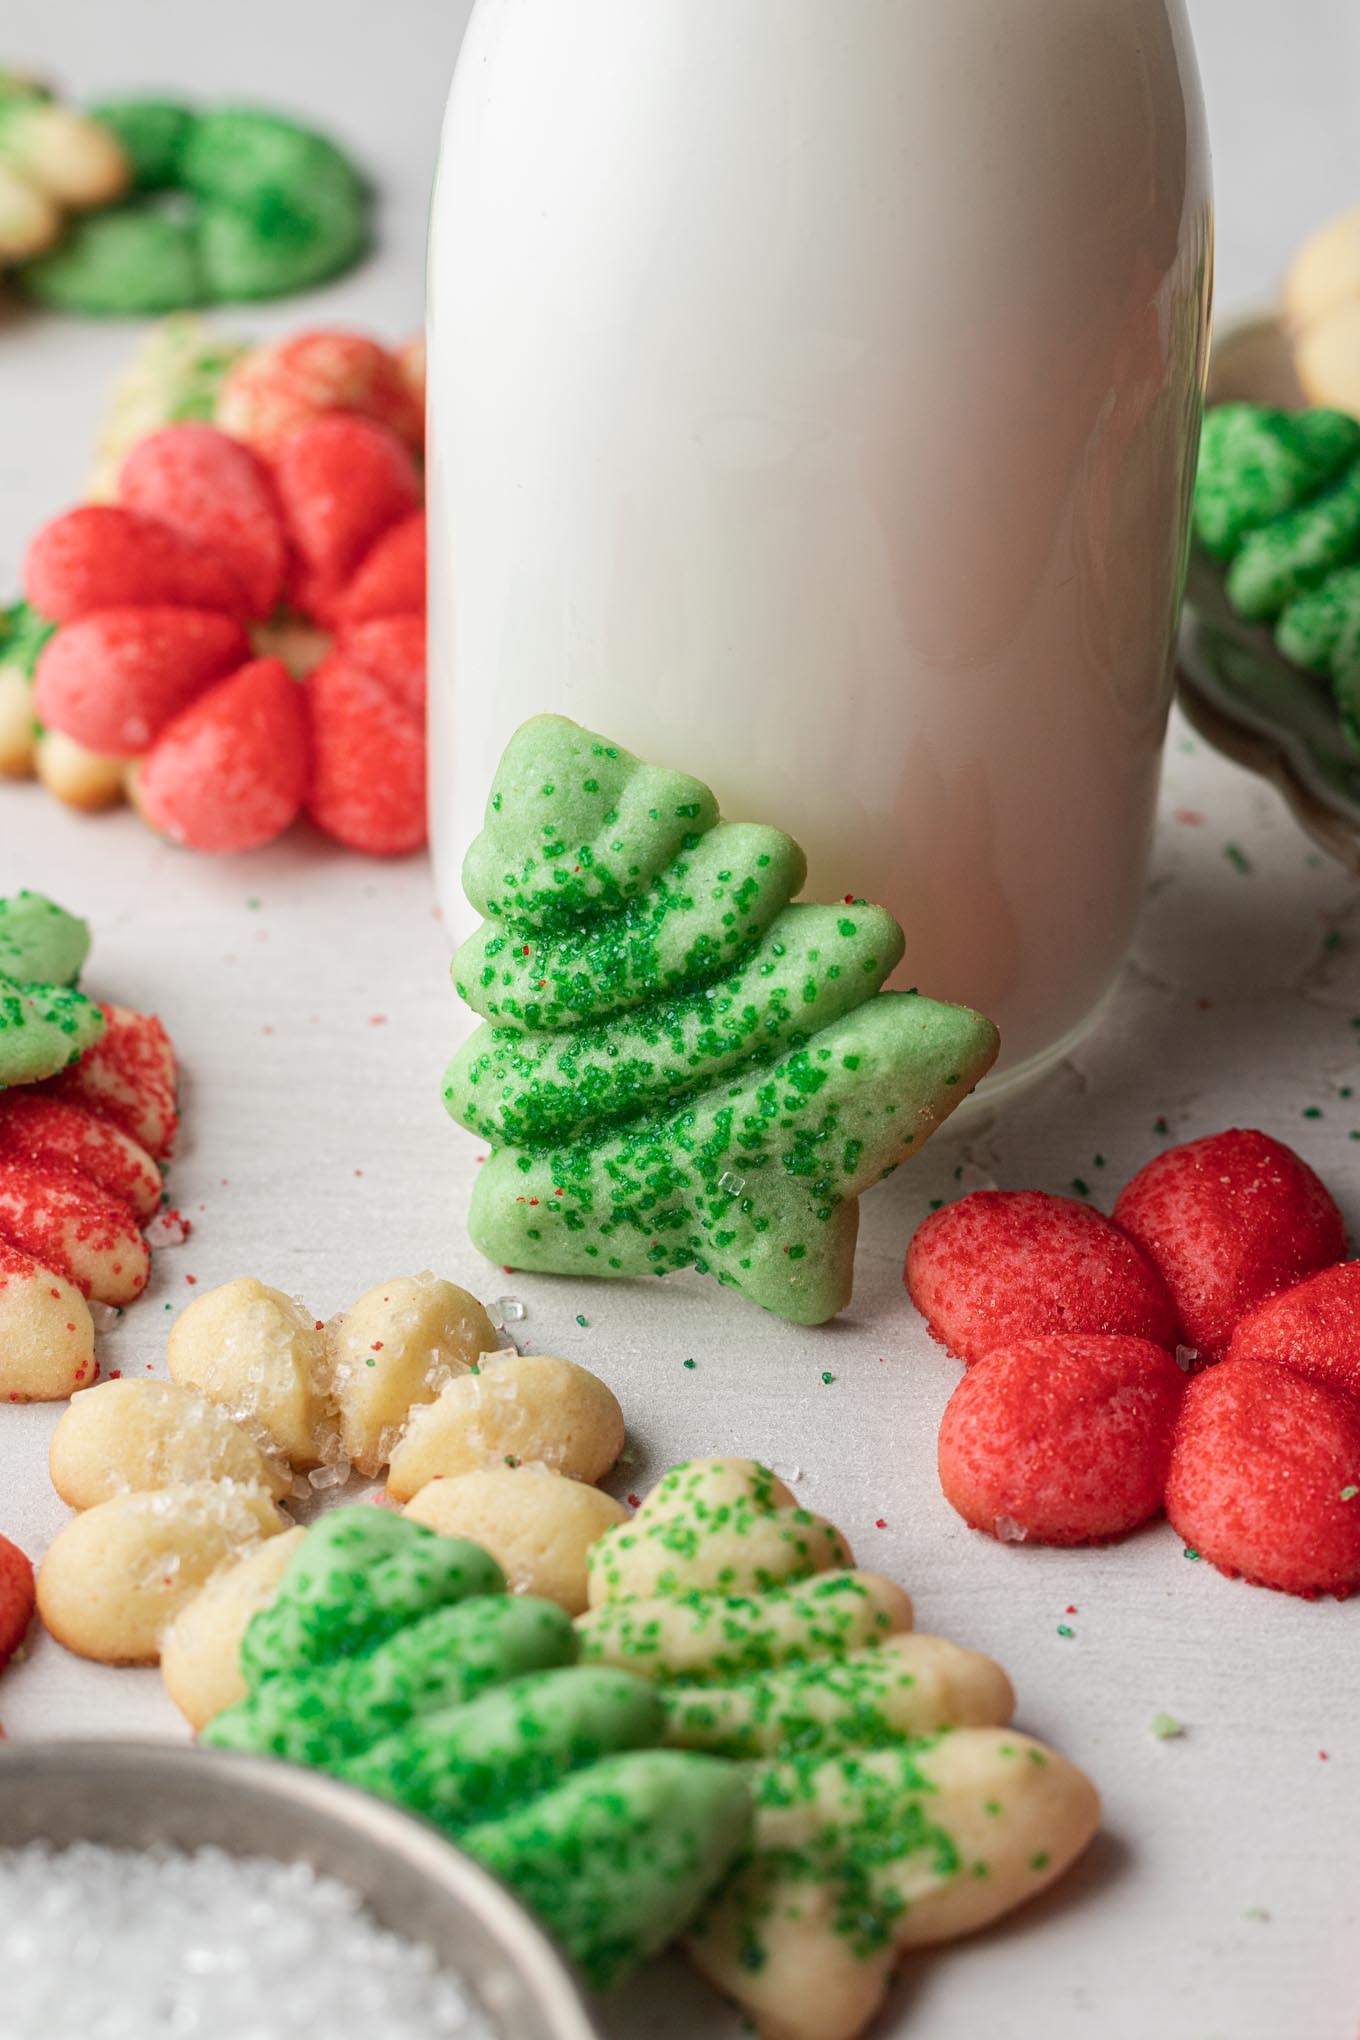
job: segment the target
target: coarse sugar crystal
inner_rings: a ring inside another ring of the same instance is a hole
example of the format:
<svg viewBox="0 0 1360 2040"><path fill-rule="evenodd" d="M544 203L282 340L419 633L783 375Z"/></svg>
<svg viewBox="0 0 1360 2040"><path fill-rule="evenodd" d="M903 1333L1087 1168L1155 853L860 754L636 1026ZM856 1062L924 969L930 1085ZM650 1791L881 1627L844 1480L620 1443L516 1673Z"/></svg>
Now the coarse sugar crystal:
<svg viewBox="0 0 1360 2040"><path fill-rule="evenodd" d="M294 2040L303 2033L338 2040L494 2040L495 2029L457 1974L440 1969L431 1951L383 1930L369 1917L354 1891L304 1864L233 1857L215 1848L119 1850L87 1842L60 1849L37 1843L0 1850L0 1976L5 1980L0 2026L8 2040Z"/></svg>

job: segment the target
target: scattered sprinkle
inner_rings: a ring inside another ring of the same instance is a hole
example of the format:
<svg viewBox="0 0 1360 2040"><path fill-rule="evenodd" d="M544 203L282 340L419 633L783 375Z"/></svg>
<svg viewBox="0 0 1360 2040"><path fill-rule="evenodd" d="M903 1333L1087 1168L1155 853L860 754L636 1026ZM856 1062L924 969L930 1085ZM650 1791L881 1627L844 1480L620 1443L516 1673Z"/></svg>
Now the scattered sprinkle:
<svg viewBox="0 0 1360 2040"><path fill-rule="evenodd" d="M1071 1639L1074 1635L1074 1631L1071 1626L1064 1623L1057 1625L1057 1634L1066 1639Z"/></svg>
<svg viewBox="0 0 1360 2040"><path fill-rule="evenodd" d="M1201 1554L1196 1548L1186 1546L1183 1550L1183 1555L1187 1560L1198 1561L1201 1559Z"/></svg>
<svg viewBox="0 0 1360 2040"><path fill-rule="evenodd" d="M824 1385L831 1385L836 1379L835 1375L831 1372L827 1371L823 1371L821 1375L821 1380Z"/></svg>
<svg viewBox="0 0 1360 2040"><path fill-rule="evenodd" d="M1230 842L1224 845L1223 855L1231 866L1241 875L1250 875L1252 868L1251 864L1246 854L1238 844Z"/></svg>
<svg viewBox="0 0 1360 2040"><path fill-rule="evenodd" d="M1183 1723L1176 1717L1166 1712L1158 1712L1152 1719L1150 1726L1152 1735L1160 1740L1169 1740L1183 1737L1186 1731Z"/></svg>
<svg viewBox="0 0 1360 2040"><path fill-rule="evenodd" d="M1344 1502L1348 1502L1355 1498L1360 1492L1360 1486L1353 1484L1348 1484L1339 1491L1339 1498Z"/></svg>
<svg viewBox="0 0 1360 2040"><path fill-rule="evenodd" d="M586 1316L578 1313L575 1320L578 1325L583 1328L587 1328L589 1322Z"/></svg>
<svg viewBox="0 0 1360 2040"><path fill-rule="evenodd" d="M692 1370L696 1369L697 1364L694 1358L686 1358L682 1363L684 1368L688 1370Z"/></svg>
<svg viewBox="0 0 1360 2040"><path fill-rule="evenodd" d="M1087 1197L1091 1194L1088 1183L1082 1177L1073 1177L1071 1186L1078 1196Z"/></svg>

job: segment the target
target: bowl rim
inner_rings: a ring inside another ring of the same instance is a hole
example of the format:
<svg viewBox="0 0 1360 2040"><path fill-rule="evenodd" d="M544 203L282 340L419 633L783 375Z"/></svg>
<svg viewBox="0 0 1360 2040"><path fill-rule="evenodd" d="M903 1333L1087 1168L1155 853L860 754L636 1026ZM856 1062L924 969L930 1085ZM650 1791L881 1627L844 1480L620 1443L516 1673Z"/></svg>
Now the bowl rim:
<svg viewBox="0 0 1360 2040"><path fill-rule="evenodd" d="M548 2021L555 2040L601 2040L581 1986L567 1957L505 1883L420 1817L320 1771L270 1758L135 1737L111 1738L39 1738L0 1743L0 1849L43 1838L9 1832L7 1801L11 1790L41 1786L47 1780L96 1788L116 1777L124 1784L140 1775L147 1789L175 1799L178 1787L189 1780L226 1800L255 1799L279 1812L343 1829L356 1841L400 1862L453 1906L462 1908L509 1962ZM222 1848L232 1855L256 1855L287 1861L276 1844L245 1848L206 1834L197 1846ZM135 1839L120 1842L95 1833L89 1837L111 1848L149 1846ZM322 1872L345 1884L344 1872L322 1865ZM187 1851L196 1844L176 1841L165 1845Z"/></svg>

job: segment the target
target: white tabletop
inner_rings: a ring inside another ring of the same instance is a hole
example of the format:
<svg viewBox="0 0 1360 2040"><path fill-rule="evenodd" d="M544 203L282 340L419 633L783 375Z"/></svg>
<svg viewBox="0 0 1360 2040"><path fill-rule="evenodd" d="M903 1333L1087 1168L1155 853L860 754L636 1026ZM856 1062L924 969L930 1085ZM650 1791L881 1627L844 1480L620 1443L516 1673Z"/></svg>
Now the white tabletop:
<svg viewBox="0 0 1360 2040"><path fill-rule="evenodd" d="M302 840L237 862L187 857L159 844L127 813L89 822L67 815L33 787L0 791L0 891L36 885L90 917L96 933L90 988L163 1014L183 1058L185 1130L171 1191L196 1226L190 1243L158 1254L151 1292L102 1343L105 1369L162 1372L169 1316L206 1285L253 1272L330 1313L375 1279L431 1265L485 1294L521 1296L531 1343L595 1367L621 1395L633 1443L623 1488L639 1491L673 1458L719 1450L764 1456L916 1597L919 1623L996 1655L1015 1677L1021 1723L1087 1767L1106 1795L1106 1826L1084 1865L1047 1899L983 1938L911 1964L886 2028L942 2040L1162 2040L1328 2040L1353 2030L1360 1855L1357 1608L1268 1595L1188 1562L1165 1523L1105 1551L1004 1548L969 1533L942 1499L933 1463L937 1419L959 1371L927 1338L900 1285L904 1245L931 1200L986 1180L1064 1190L1082 1176L1107 1206L1118 1183L1160 1146L1158 1115L1182 1138L1245 1121L1291 1142L1323 1172L1360 1230L1353 1021L1360 1012L1360 894L1312 850L1274 796L1173 725L1156 864L1134 959L1098 1034L1000 1122L945 1135L866 1203L855 1308L828 1331L791 1330L692 1277L646 1289L505 1277L478 1260L462 1231L475 1146L443 1118L437 1078L455 1030L444 945L423 860L377 867ZM383 190L382 253L334 291L227 321L241 332L288 329L319 315L400 335L419 323L423 210L443 89L466 11L463 0L237 0L223 9L146 0L9 0L5 56L60 73L77 92L153 83L288 102L326 117L363 152ZM1299 232L1360 190L1353 98L1360 29L1347 0L1288 10L1273 0L1197 0L1221 208L1220 304L1242 305L1265 294ZM77 492L107 378L127 349L129 330L13 314L0 333L0 590L13 584L26 533ZM8 1734L183 1734L155 1674L83 1666L42 1635L0 1685L0 1717ZM46 1478L44 1444L57 1410L4 1411L0 1528L37 1555L66 1517ZM611 2015L618 2040L728 2039L740 2026L678 1968L639 1980ZM1149 1724L1163 1710L1186 1724L1182 1739L1158 1741Z"/></svg>

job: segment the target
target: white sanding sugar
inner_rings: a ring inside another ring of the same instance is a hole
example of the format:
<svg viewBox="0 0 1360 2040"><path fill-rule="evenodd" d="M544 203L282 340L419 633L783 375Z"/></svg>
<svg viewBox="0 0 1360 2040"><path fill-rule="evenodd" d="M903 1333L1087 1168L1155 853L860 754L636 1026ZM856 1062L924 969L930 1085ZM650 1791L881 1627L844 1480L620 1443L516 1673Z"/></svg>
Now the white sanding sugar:
<svg viewBox="0 0 1360 2040"><path fill-rule="evenodd" d="M43 1844L0 1850L0 2030L8 2040L299 2040L493 2040L493 2030L457 1976L437 1968L432 1952L378 1928L352 1890L304 1865L230 1856L212 1847L189 1854L171 1850L127 1851L83 1843L57 1851Z"/></svg>

